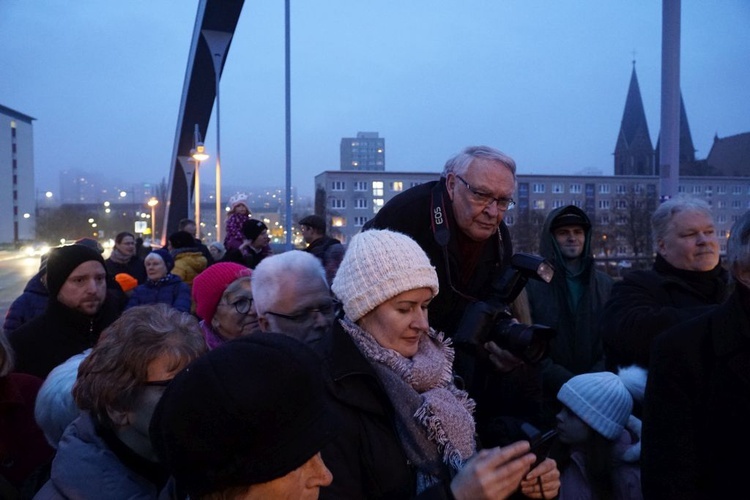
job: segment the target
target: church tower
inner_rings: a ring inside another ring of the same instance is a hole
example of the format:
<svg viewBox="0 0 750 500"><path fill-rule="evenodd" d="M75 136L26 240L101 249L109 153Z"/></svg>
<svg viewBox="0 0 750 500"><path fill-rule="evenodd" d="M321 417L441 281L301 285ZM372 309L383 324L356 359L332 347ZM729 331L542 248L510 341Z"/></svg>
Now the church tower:
<svg viewBox="0 0 750 500"><path fill-rule="evenodd" d="M633 61L633 68L628 92L614 155L615 159L614 168L614 175L656 175L654 149L650 137L640 90L635 68L635 61Z"/></svg>
<svg viewBox="0 0 750 500"><path fill-rule="evenodd" d="M680 123L679 146L679 154L680 174L685 175L708 175L700 170L700 162L696 162L695 151L694 145L685 109L684 101L681 93L680 96ZM660 133L657 142L655 156L656 160L655 174L659 176L659 161Z"/></svg>

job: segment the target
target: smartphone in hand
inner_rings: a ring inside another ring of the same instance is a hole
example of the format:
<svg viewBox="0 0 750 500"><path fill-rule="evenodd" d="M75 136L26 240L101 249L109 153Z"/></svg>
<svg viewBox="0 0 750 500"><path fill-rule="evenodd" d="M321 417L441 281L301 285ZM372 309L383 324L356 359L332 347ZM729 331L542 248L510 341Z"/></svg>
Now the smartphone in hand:
<svg viewBox="0 0 750 500"><path fill-rule="evenodd" d="M531 446L530 452L535 454L537 458L535 462L532 466L532 469L546 459L557 436L557 431L553 429L543 433L532 425L527 423L523 423L521 428L525 435Z"/></svg>

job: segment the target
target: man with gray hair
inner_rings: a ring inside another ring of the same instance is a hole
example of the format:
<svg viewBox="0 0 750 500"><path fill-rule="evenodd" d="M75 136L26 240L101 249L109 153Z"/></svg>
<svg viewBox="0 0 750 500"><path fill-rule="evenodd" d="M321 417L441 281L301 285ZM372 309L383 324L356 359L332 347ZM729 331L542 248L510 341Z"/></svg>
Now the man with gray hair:
<svg viewBox="0 0 750 500"><path fill-rule="evenodd" d="M750 435L747 431L747 424L750 420L750 212L746 212L733 226L727 245L726 263L735 289L728 300L711 312L669 329L655 339L650 365L644 405L642 453L642 482L644 498L665 499L709 498L740 498L747 494L743 478L747 468L747 451L750 447Z"/></svg>
<svg viewBox="0 0 750 500"><path fill-rule="evenodd" d="M610 297L601 315L599 327L604 344L606 364L609 370L633 364L648 368L650 351L653 339L669 327L708 311L726 298L727 273L720 264L719 244L710 207L704 200L691 198L677 198L665 202L658 207L650 219L657 255L652 270L633 270L613 286Z"/></svg>
<svg viewBox="0 0 750 500"><path fill-rule="evenodd" d="M329 331L333 323L335 313L334 302L326 278L326 274L319 259L309 253L297 249L268 257L259 263L252 275L252 292L261 332L283 332L303 342L311 344L320 341Z"/></svg>

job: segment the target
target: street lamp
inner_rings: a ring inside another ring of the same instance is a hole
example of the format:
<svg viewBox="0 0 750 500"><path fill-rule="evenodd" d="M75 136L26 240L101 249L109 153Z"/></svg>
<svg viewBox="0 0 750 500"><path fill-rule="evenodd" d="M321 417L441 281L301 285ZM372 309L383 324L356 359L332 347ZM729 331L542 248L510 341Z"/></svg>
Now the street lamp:
<svg viewBox="0 0 750 500"><path fill-rule="evenodd" d="M151 241L154 242L155 240L155 207L159 204L159 200L155 197L151 197L147 203L147 204L151 209L151 230L152 228Z"/></svg>
<svg viewBox="0 0 750 500"><path fill-rule="evenodd" d="M216 241L221 241L221 231L222 227L221 218L222 212L221 195L220 126L220 93L219 93L221 73L229 45L233 35L231 32L224 32L204 29L201 32L211 52L214 70L215 82L216 122L217 141L216 146L216 170L215 174L216 192Z"/></svg>
<svg viewBox="0 0 750 500"><path fill-rule="evenodd" d="M194 188L194 200L195 212L194 212L196 227L196 237L200 239L200 180L199 171L201 162L206 160L210 157L205 151L205 147L202 142L198 124L196 124L194 131L194 146L191 150L191 158L196 162Z"/></svg>

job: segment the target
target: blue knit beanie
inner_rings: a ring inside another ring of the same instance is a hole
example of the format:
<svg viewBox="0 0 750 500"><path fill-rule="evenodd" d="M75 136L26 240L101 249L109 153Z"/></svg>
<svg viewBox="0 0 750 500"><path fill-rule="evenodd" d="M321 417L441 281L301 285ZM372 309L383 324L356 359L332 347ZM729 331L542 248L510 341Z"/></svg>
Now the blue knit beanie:
<svg viewBox="0 0 750 500"><path fill-rule="evenodd" d="M618 376L610 372L599 372L579 375L572 378L566 382L558 392L557 398L582 420L600 434L611 440L617 439L622 432L632 411L633 401L631 394Z"/></svg>
<svg viewBox="0 0 750 500"><path fill-rule="evenodd" d="M160 248L149 252L156 254L161 257L165 264L168 272L172 272L171 271L174 267L174 259L169 251L165 248Z"/></svg>

